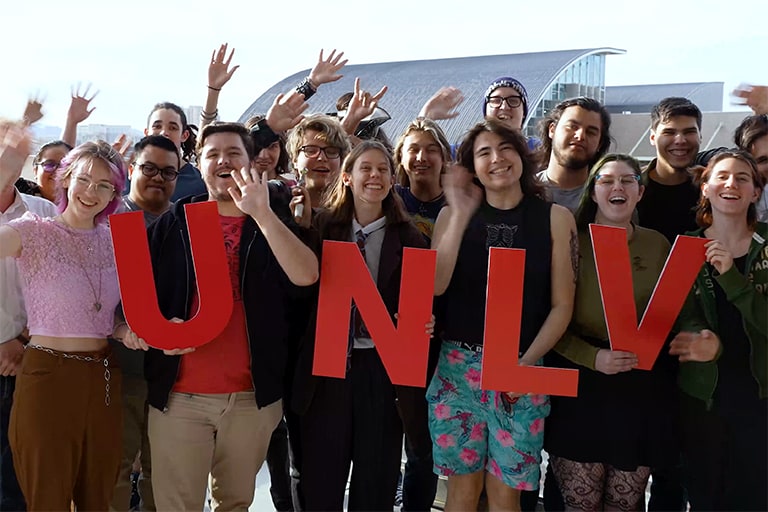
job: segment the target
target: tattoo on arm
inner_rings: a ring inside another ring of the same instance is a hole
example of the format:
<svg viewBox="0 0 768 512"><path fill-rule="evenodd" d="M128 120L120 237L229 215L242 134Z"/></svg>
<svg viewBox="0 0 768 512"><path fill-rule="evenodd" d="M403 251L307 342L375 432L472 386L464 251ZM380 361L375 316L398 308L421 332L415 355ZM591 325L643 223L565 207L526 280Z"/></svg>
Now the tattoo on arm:
<svg viewBox="0 0 768 512"><path fill-rule="evenodd" d="M571 231L570 238L570 250L572 267L573 271L574 284L577 280L578 274L579 259L578 244L578 239L576 231Z"/></svg>

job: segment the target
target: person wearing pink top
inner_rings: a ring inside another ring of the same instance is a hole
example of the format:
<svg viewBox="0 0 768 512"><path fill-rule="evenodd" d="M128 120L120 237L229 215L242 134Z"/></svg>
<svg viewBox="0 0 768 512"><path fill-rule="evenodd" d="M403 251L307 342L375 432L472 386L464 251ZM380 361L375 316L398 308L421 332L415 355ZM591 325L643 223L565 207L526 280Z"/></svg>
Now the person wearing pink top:
<svg viewBox="0 0 768 512"><path fill-rule="evenodd" d="M57 178L60 193L57 217L42 218L30 212L0 228L0 258L16 257L27 313L30 338L17 379L14 407L10 419L9 438L19 482L29 510L69 510L72 502L80 510L107 510L117 476L121 452L121 379L108 347L107 337L134 336L123 322L115 329L115 310L120 300L111 238L106 219L118 207L125 177L125 168L121 156L105 141L83 143L63 159ZM26 158L30 135L22 126L13 125L0 132L0 176L16 173Z"/></svg>

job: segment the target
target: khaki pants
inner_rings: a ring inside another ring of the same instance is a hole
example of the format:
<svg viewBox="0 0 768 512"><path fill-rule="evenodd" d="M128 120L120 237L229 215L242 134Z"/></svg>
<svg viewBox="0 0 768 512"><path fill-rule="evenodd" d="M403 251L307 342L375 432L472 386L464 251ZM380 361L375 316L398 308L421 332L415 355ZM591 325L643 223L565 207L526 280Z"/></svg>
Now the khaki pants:
<svg viewBox="0 0 768 512"><path fill-rule="evenodd" d="M19 483L26 500L28 511L68 511L73 500L78 511L107 511L118 472L122 442L121 379L119 370L111 365L111 361L84 361L72 358L73 355L80 357L104 358L109 353L50 353L27 347L17 381L9 430L9 438ZM109 400L107 404L107 384Z"/></svg>
<svg viewBox="0 0 768 512"><path fill-rule="evenodd" d="M115 486L111 506L111 510L122 512L129 510L132 489L130 478L137 453L141 452L140 459L142 472L138 485L142 502L141 509L145 512L155 512L155 507L151 484L151 467L150 450L147 432L147 385L145 379L141 377L128 377L124 376L122 384L123 392L123 451L118 480Z"/></svg>
<svg viewBox="0 0 768 512"><path fill-rule="evenodd" d="M282 400L260 409L256 405L254 393L249 391L230 394L199 394L171 393L166 412L149 407L149 437L152 448L153 488L157 511L203 510L207 488L210 484L212 510L247 510L253 500L256 475L264 461L272 433L282 417Z"/></svg>

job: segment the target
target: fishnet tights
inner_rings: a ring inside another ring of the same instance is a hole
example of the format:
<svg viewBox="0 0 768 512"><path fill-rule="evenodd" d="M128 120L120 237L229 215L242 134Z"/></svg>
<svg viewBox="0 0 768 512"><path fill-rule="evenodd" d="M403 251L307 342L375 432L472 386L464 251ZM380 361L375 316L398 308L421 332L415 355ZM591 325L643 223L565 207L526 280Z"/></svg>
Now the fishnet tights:
<svg viewBox="0 0 768 512"><path fill-rule="evenodd" d="M650 468L645 466L639 466L635 472L621 471L609 465L600 463L581 463L558 457L550 456L549 463L552 464L554 473L564 500L566 510L596 511L605 510L635 511L639 509L640 500L643 499L646 487L650 474Z"/></svg>

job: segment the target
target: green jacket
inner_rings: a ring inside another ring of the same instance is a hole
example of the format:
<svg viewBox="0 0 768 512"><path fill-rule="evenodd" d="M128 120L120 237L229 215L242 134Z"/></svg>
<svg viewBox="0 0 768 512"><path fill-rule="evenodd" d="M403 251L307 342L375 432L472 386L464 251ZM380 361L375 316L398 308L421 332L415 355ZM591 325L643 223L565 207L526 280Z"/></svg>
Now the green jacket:
<svg viewBox="0 0 768 512"><path fill-rule="evenodd" d="M696 331L706 328L718 334L719 330L713 279L722 287L728 300L736 306L742 316L743 326L751 346L750 366L754 377L758 384L760 398L768 398L768 224L757 223L746 261L747 276L742 275L733 265L725 274L710 273L710 267L703 265L680 317L678 326L680 331ZM712 398L717 385L718 375L717 360L704 363L690 362L680 364L679 379L680 388L687 394L706 402L708 408L712 406ZM693 236L703 236L703 228L687 234ZM720 349L727 350L727 346Z"/></svg>

